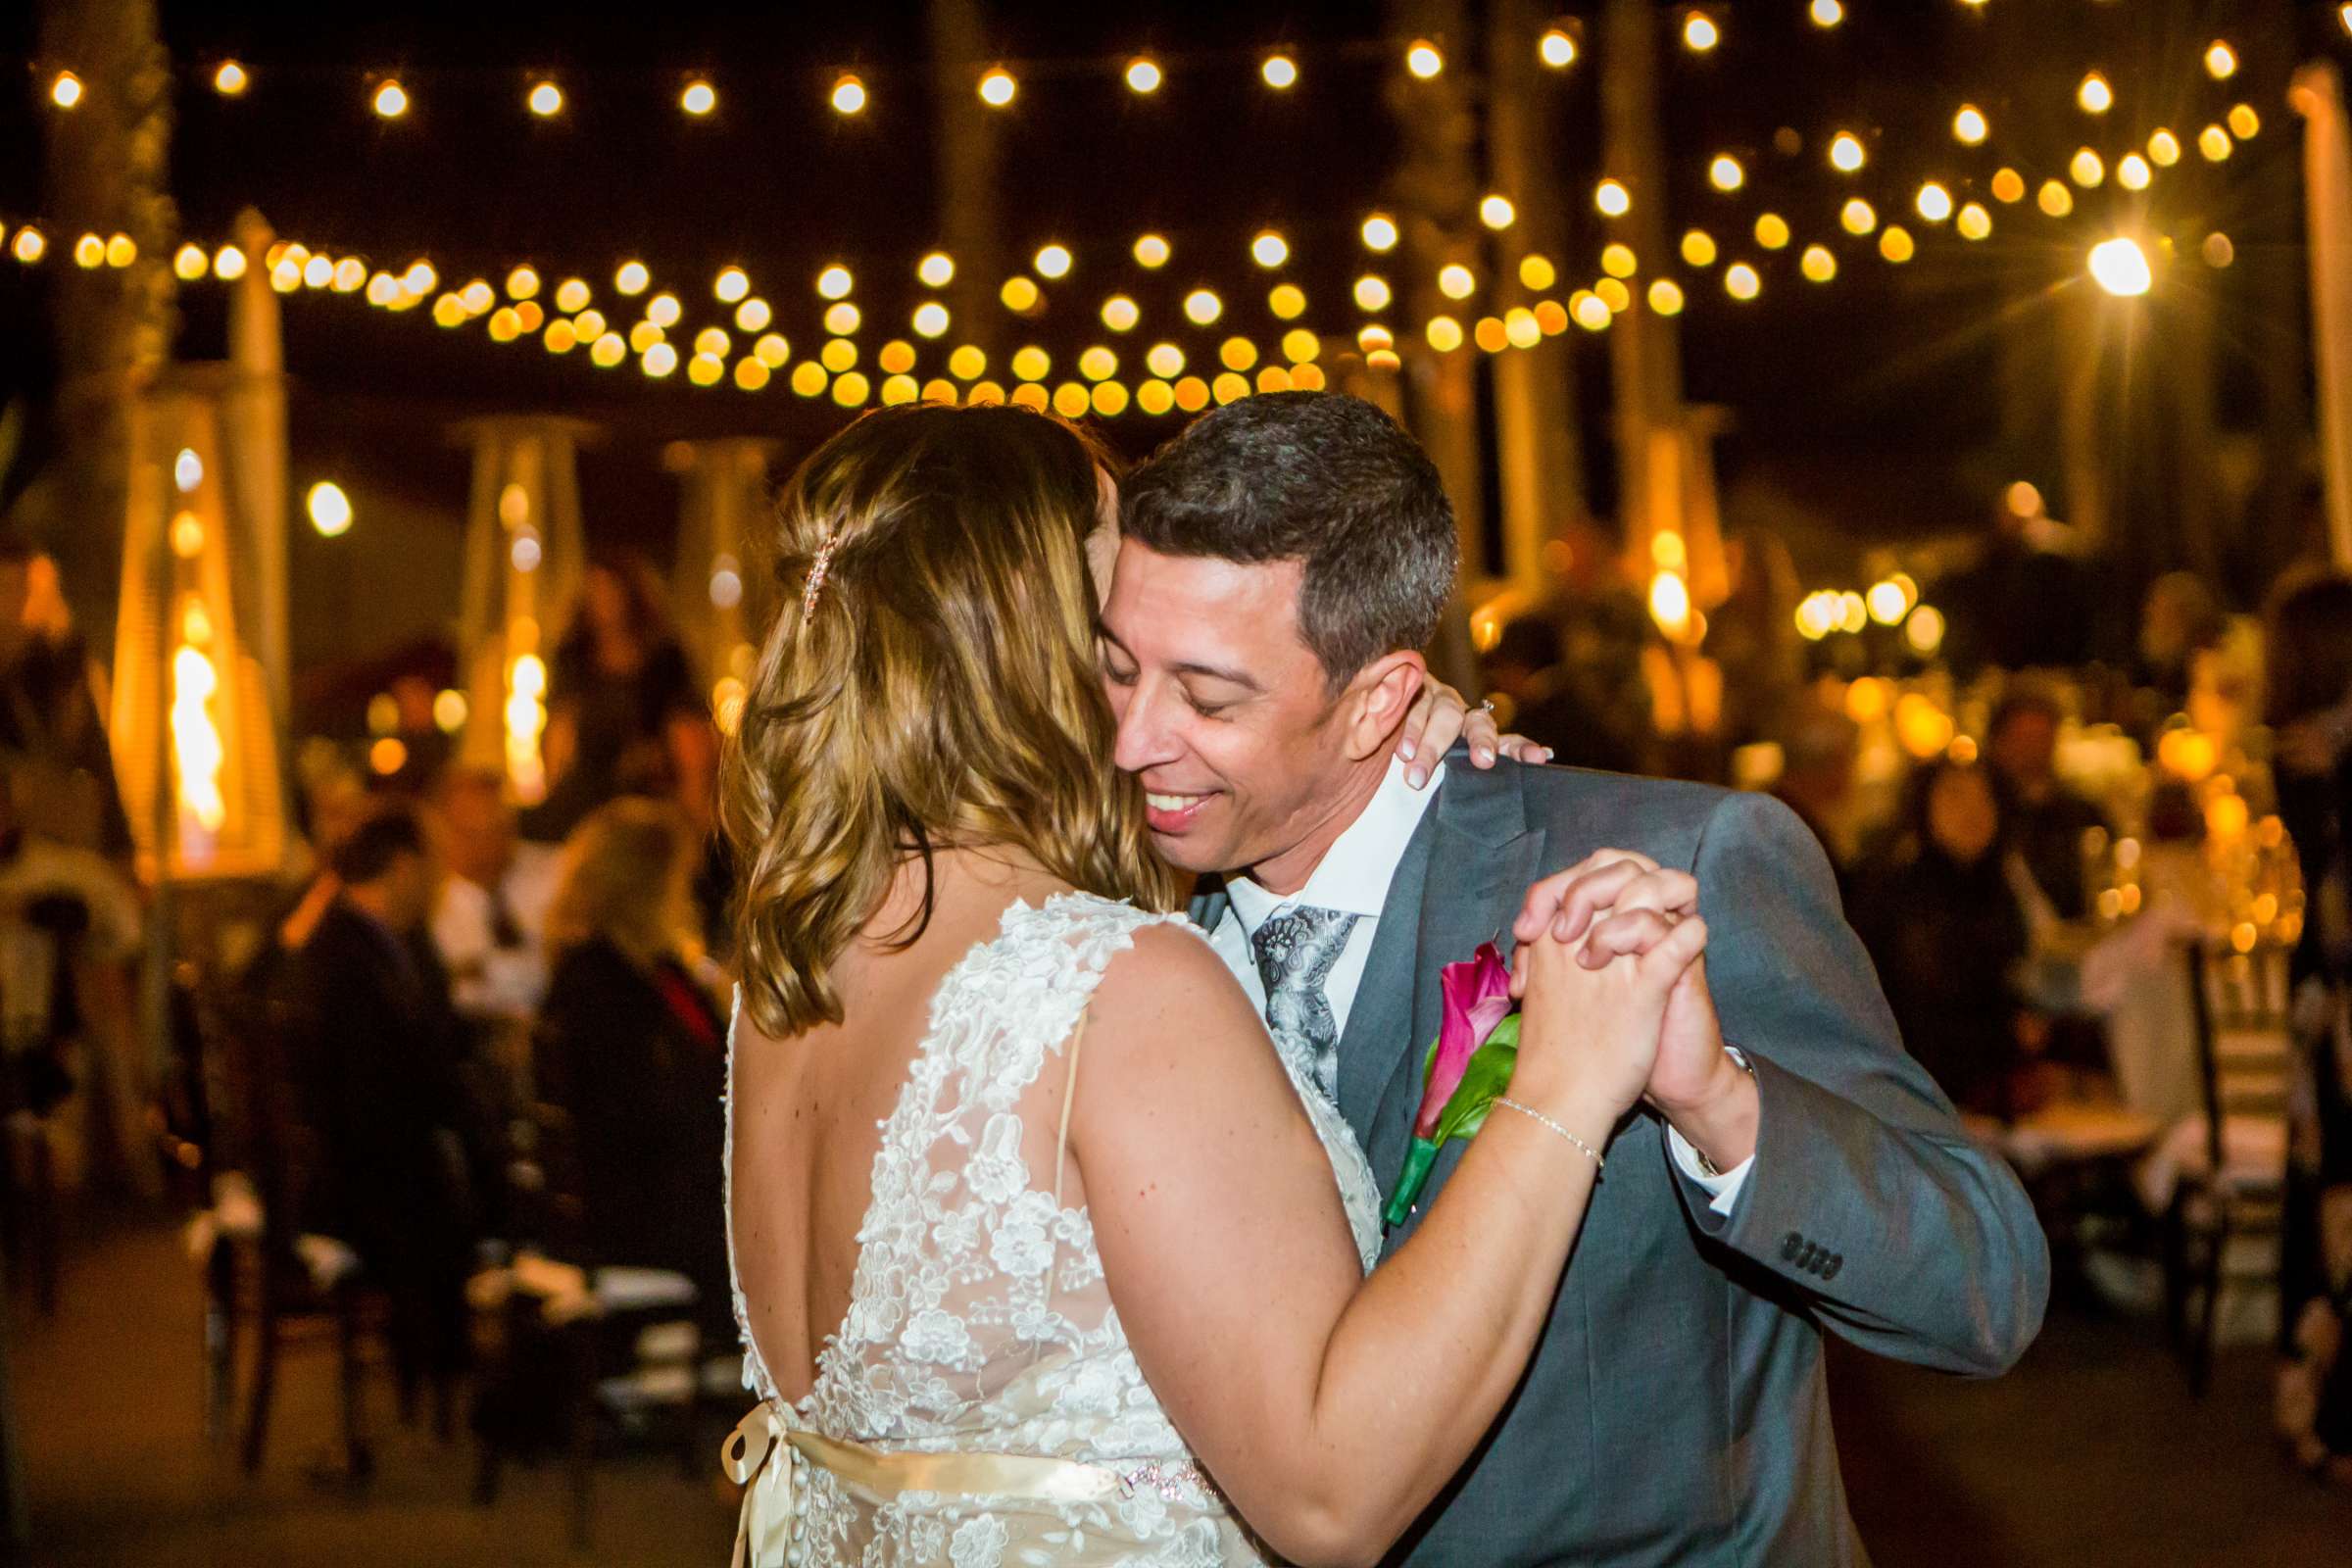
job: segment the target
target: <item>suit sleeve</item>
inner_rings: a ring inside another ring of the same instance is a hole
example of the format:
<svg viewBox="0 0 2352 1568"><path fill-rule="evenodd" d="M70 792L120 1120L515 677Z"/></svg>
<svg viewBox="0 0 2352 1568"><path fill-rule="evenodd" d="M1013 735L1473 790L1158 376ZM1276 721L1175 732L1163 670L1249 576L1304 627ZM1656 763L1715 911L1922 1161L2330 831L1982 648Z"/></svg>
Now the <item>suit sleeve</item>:
<svg viewBox="0 0 2352 1568"><path fill-rule="evenodd" d="M1694 868L1712 936L1706 964L1725 1038L1745 1050L1755 1067L1761 1105L1756 1160L1732 1215L1714 1213L1704 1188L1678 1172L1686 1208L1703 1233L1805 1292L1833 1331L1877 1354L1949 1371L1992 1376L2012 1366L2039 1330L2048 1292L2049 1248L2026 1194L2007 1164L1965 1133L1950 1102L1904 1048L1864 948L1841 915L1833 875L1819 845L1788 808L1765 796L1738 793L1717 805L1697 846Z"/></svg>

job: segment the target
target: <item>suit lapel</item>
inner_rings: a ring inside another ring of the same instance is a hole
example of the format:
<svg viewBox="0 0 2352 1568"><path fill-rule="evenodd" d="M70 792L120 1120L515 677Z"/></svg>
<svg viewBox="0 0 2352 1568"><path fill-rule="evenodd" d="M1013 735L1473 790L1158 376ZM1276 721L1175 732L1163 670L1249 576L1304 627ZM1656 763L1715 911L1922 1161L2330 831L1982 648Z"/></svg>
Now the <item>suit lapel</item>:
<svg viewBox="0 0 2352 1568"><path fill-rule="evenodd" d="M1443 1017L1441 971L1445 964L1470 958L1482 942L1496 941L1508 951L1508 928L1543 860L1546 834L1528 830L1520 781L1513 765L1483 772L1449 758L1447 778L1393 887L1343 1049L1342 1109L1362 1142L1384 1191L1400 1169L1421 1089L1420 1061ZM1350 1105L1348 1079L1351 1065L1358 1073L1357 1101ZM1362 1080L1377 1084L1367 1095Z"/></svg>

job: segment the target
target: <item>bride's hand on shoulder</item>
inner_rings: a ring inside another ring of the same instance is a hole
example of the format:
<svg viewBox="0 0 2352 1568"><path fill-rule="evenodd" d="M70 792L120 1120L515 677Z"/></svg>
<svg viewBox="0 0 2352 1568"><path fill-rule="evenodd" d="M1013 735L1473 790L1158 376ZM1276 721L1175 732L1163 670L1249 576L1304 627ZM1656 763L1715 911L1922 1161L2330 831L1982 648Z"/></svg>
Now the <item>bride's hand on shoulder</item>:
<svg viewBox="0 0 2352 1568"><path fill-rule="evenodd" d="M1666 1009L1678 983L1704 953L1708 933L1703 919L1646 906L1604 911L1577 941L1562 941L1549 928L1518 949L1513 976L1525 995L1518 1054L1512 1081L1512 1096L1604 1132L1640 1100L1655 1068Z"/></svg>
<svg viewBox="0 0 2352 1568"><path fill-rule="evenodd" d="M1549 761L1551 750L1519 735L1501 735L1491 709L1471 706L1462 693L1433 676L1428 676L1399 732L1396 756L1408 763L1407 780L1416 789L1423 787L1456 740L1467 741L1473 765L1482 769L1493 767L1499 757L1530 765Z"/></svg>

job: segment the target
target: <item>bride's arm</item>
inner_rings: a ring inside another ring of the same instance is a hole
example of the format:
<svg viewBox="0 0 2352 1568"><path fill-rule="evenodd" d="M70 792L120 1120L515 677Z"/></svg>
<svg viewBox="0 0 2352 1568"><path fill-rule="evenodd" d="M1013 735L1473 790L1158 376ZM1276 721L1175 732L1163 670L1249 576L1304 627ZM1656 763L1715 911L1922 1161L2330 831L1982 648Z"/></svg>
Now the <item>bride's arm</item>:
<svg viewBox="0 0 2352 1568"><path fill-rule="evenodd" d="M1299 1563L1372 1562L1408 1527L1486 1432L1521 1375L1546 1314L1597 1171L1593 1159L1531 1117L1500 1109L1490 1118L1409 1243L1363 1280L1327 1160L1256 1018L1229 974L1196 937L1164 928L1141 934L1138 956L1113 962L1098 993L1077 1098L1074 1146L1111 1296L1145 1373L1177 1426L1243 1515L1280 1553ZM1648 953L1587 972L1549 938L1522 955L1533 977L1513 1091L1597 1150L1644 1083L1667 992L1704 942L1704 927L1642 911L1614 916L1599 941Z"/></svg>

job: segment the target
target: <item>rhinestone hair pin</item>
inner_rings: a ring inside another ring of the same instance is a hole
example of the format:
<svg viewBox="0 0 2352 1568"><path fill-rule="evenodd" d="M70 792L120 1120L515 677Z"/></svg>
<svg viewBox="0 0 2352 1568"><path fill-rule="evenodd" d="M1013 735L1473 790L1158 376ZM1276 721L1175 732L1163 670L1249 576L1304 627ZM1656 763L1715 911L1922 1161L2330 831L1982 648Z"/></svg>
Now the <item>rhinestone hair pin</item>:
<svg viewBox="0 0 2352 1568"><path fill-rule="evenodd" d="M804 630L812 615L815 606L828 575L833 557L840 540L838 530L827 533L821 538L805 584L802 601Z"/></svg>

